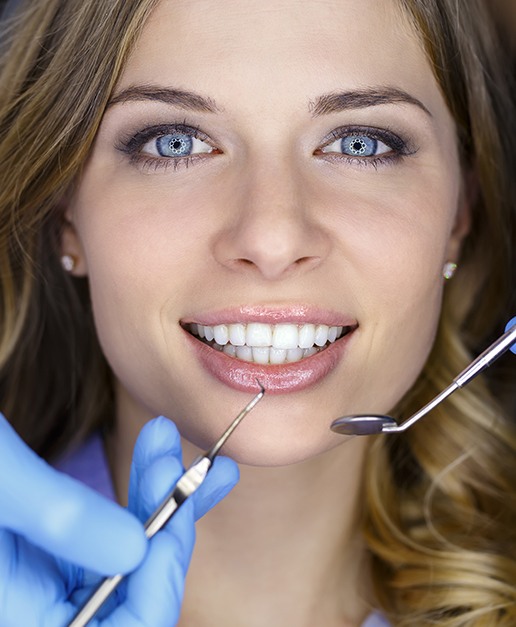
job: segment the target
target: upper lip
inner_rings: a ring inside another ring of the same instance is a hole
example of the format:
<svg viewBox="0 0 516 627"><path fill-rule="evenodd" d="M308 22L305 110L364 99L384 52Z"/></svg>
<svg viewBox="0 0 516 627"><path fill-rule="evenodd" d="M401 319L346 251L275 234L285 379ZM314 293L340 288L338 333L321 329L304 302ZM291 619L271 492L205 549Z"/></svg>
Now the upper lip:
<svg viewBox="0 0 516 627"><path fill-rule="evenodd" d="M353 326L357 325L356 319L349 315L315 306L303 304L297 305L276 306L258 305L246 305L201 313L181 318L181 324L197 323L206 326L213 326L225 324L259 322L270 324L304 324L308 323L323 324L330 326Z"/></svg>

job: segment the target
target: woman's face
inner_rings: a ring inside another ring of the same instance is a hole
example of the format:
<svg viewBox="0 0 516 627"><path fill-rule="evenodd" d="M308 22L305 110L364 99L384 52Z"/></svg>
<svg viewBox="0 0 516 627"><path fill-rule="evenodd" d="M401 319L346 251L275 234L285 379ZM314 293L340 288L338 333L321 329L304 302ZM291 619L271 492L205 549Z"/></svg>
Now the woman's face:
<svg viewBox="0 0 516 627"><path fill-rule="evenodd" d="M81 255L78 271L88 273L99 338L117 379L120 407L144 420L161 413L173 419L187 439L200 446L208 446L257 391L257 377L269 393L233 437L226 450L238 460L255 464L281 464L302 460L335 446L344 440L328 430L333 419L346 414L389 411L414 382L431 349L441 304L443 263L456 258L467 219L461 196L461 178L454 125L416 34L393 0L224 0L163 0L148 22L115 90L68 214L74 229L64 240Z"/></svg>

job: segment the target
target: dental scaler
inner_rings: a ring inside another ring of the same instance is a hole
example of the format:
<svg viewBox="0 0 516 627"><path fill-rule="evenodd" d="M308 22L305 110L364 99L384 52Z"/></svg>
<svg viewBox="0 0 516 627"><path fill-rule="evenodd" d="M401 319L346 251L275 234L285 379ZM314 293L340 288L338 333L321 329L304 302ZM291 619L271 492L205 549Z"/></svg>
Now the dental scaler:
<svg viewBox="0 0 516 627"><path fill-rule="evenodd" d="M214 445L195 460L192 464L179 479L169 494L147 521L145 525L145 535L150 539L168 522L186 500L190 496L197 490L204 481L216 457L225 443L246 415L252 410L265 394L265 388L258 382L260 391L235 418ZM124 575L117 575L104 579L69 624L68 627L84 627L91 621L107 599L123 579Z"/></svg>

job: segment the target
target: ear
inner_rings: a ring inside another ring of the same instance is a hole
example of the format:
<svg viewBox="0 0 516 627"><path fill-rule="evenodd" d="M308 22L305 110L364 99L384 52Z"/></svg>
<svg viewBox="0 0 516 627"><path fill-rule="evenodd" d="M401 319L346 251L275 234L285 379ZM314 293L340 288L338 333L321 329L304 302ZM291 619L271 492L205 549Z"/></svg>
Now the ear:
<svg viewBox="0 0 516 627"><path fill-rule="evenodd" d="M478 181L475 171L472 169L464 174L462 187L453 226L447 246L447 260L451 262L458 263L462 246L464 239L470 231L472 220L472 208L477 201L479 192Z"/></svg>
<svg viewBox="0 0 516 627"><path fill-rule="evenodd" d="M63 220L63 225L61 233L60 250L61 256L69 256L74 261L73 268L66 270L70 274L79 277L87 276L88 273L86 259L83 248L72 219L71 211L65 210Z"/></svg>

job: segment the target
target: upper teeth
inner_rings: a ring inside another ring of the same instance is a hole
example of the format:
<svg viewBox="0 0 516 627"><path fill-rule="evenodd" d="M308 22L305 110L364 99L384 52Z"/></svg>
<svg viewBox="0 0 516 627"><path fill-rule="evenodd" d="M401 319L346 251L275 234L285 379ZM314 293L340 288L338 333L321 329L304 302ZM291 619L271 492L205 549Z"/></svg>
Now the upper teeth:
<svg viewBox="0 0 516 627"><path fill-rule="evenodd" d="M328 342L332 343L341 336L344 326L329 326L322 324L278 324L274 325L254 322L246 324L239 323L210 326L195 324L188 325L193 334L222 346L230 344L236 347L246 346L251 347L272 347L276 349L309 349L315 346L322 347Z"/></svg>

